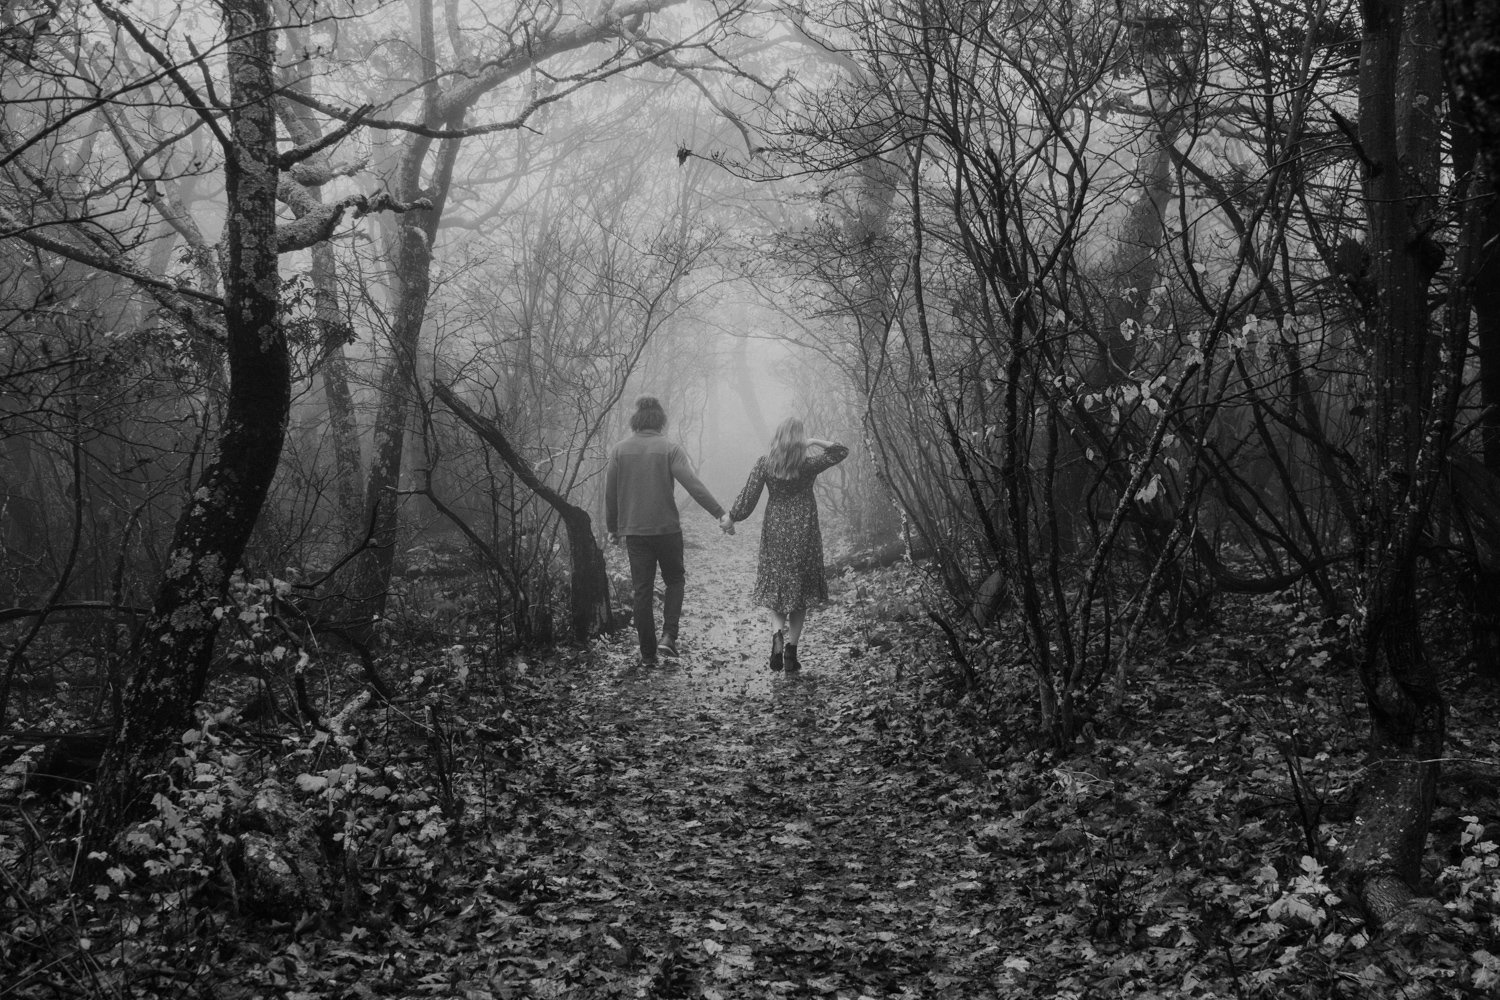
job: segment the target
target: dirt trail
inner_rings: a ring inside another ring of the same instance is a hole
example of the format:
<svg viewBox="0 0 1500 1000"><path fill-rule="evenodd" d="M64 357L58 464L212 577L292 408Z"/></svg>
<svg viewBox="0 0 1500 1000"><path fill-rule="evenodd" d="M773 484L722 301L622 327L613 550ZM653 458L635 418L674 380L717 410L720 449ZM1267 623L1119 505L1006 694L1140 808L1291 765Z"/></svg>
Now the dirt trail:
<svg viewBox="0 0 1500 1000"><path fill-rule="evenodd" d="M765 665L769 634L762 612L748 605L758 538L753 529L725 539L711 525L689 531L688 590L681 633L686 651L679 664L642 671L634 666L633 633L597 650L573 694L565 726L550 731L537 747L536 828L524 831L531 854L505 876L514 899L494 915L500 954L488 949L487 969L511 996L768 997L980 997L1004 995L1004 959L987 929L1025 906L1018 897L1003 906L985 860L970 844L978 816L962 815L930 768L910 766L880 738L882 703L890 669L867 651L869 626L838 601L814 615L803 640L805 671L797 676L771 675Z"/></svg>

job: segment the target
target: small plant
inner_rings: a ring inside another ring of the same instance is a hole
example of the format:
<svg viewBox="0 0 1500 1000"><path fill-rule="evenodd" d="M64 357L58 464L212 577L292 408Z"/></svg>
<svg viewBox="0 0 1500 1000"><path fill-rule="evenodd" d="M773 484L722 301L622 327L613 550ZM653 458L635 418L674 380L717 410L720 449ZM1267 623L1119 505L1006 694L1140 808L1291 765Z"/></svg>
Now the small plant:
<svg viewBox="0 0 1500 1000"><path fill-rule="evenodd" d="M1500 847L1485 836L1486 830L1475 815L1461 817L1465 825L1460 834L1460 849L1463 855L1459 862L1444 869L1437 880L1447 898L1444 905L1464 932L1492 941L1500 939ZM1469 955L1475 964L1470 971L1472 984L1476 989L1495 991L1500 988L1500 956L1481 948Z"/></svg>
<svg viewBox="0 0 1500 1000"><path fill-rule="evenodd" d="M1299 873L1291 877L1287 884L1282 888L1275 867L1267 866L1257 873L1257 880L1270 891L1280 888L1279 895L1265 906L1264 913L1269 921L1285 926L1316 928L1321 926L1328 920L1330 908L1338 904L1341 900L1327 883L1325 877L1326 867L1309 855L1304 855L1299 862Z"/></svg>
<svg viewBox="0 0 1500 1000"><path fill-rule="evenodd" d="M1246 902L1253 905L1232 949L1235 967L1255 969L1249 976L1249 983L1271 995L1282 995L1276 991L1297 984L1317 982L1327 986L1337 960L1350 950L1356 950L1368 944L1368 934L1339 916L1337 908L1341 900L1327 881L1328 868L1310 855L1301 856L1296 871L1284 879L1274 865L1265 865L1252 874L1254 887Z"/></svg>

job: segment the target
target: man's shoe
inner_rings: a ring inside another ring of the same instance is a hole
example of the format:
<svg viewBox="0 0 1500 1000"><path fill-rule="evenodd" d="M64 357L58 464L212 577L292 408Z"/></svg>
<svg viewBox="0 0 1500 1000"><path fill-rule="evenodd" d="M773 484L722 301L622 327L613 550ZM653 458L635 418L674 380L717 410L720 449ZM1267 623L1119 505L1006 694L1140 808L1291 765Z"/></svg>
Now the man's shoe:
<svg viewBox="0 0 1500 1000"><path fill-rule="evenodd" d="M769 660L769 669L773 672L781 672L784 666L783 633L778 629L773 636L772 649Z"/></svg>
<svg viewBox="0 0 1500 1000"><path fill-rule="evenodd" d="M796 644L786 644L784 648L784 668L787 673L792 673L799 672L801 668L801 664L798 656Z"/></svg>
<svg viewBox="0 0 1500 1000"><path fill-rule="evenodd" d="M666 636L658 645L658 654L663 657L676 659L680 654L676 636Z"/></svg>

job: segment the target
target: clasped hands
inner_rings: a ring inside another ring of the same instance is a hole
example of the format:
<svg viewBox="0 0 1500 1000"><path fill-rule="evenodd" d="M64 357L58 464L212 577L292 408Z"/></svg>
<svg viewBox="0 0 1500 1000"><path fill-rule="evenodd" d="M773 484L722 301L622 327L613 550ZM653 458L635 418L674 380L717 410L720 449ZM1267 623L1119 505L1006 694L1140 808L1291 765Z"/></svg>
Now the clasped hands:
<svg viewBox="0 0 1500 1000"><path fill-rule="evenodd" d="M720 527L723 532L728 535L735 535L735 523L726 512L718 521ZM622 537L616 533L610 533L608 536L608 545L615 546L621 545Z"/></svg>

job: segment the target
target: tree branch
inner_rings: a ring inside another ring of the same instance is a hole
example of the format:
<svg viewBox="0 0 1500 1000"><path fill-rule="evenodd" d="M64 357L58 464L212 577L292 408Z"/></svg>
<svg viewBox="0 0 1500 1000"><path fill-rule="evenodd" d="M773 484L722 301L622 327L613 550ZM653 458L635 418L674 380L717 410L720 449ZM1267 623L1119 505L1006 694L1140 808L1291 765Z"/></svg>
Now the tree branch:
<svg viewBox="0 0 1500 1000"><path fill-rule="evenodd" d="M0 610L0 624L29 618L48 617L69 612L107 612L125 614L140 617L150 614L150 608L121 605L106 601L72 601L53 603L39 608L18 607Z"/></svg>
<svg viewBox="0 0 1500 1000"><path fill-rule="evenodd" d="M451 389L434 381L431 386L435 396L487 443L491 445L524 484L560 513L573 510L575 506L544 482L529 461L517 451L499 425L477 413L454 394Z"/></svg>
<svg viewBox="0 0 1500 1000"><path fill-rule="evenodd" d="M215 135L228 157L234 157L236 153L235 145L219 124L217 112L209 106L186 79L176 63L157 47L134 22L109 3L95 0L95 6L108 20L124 29L163 69L178 87L188 103Z"/></svg>
<svg viewBox="0 0 1500 1000"><path fill-rule="evenodd" d="M293 222L279 226L277 232L277 253L286 253L308 248L331 238L346 211L353 208L357 217L381 211L391 211L401 213L417 210L431 210L433 205L430 199L423 198L401 203L386 192L379 192L371 197L361 194L348 196L336 202L321 206Z"/></svg>
<svg viewBox="0 0 1500 1000"><path fill-rule="evenodd" d="M375 106L368 104L364 104L354 109L347 118L343 119L342 124L327 134L308 143L297 146L278 155L275 162L279 169L286 170L314 156L339 142L361 126L367 123L367 118Z"/></svg>
<svg viewBox="0 0 1500 1000"><path fill-rule="evenodd" d="M42 224L27 224L15 219L4 207L0 208L0 239L17 238L37 248L102 271L124 277L152 291L163 304L176 314L192 313L195 322L201 324L205 322L185 303L172 301L172 297L195 299L219 309L224 305L220 296L177 285L170 281L132 269L119 258L85 249L44 235L40 231Z"/></svg>
<svg viewBox="0 0 1500 1000"><path fill-rule="evenodd" d="M515 51L506 58L493 60L465 83L442 94L429 116L430 121L444 121L467 110L478 97L512 78L537 67L551 57L603 42L620 34L621 25L630 18L679 5L686 0L637 0L611 12L607 21L586 24L570 31L562 32ZM552 79L569 84L557 92L538 98L509 120L455 129L396 119L377 118L366 115L357 122L368 127L409 133L431 139L460 139L523 128L536 111L569 96L588 85L658 61L669 49L649 51L604 69ZM281 96L335 119L350 122L366 108L343 109L303 93L287 90Z"/></svg>

